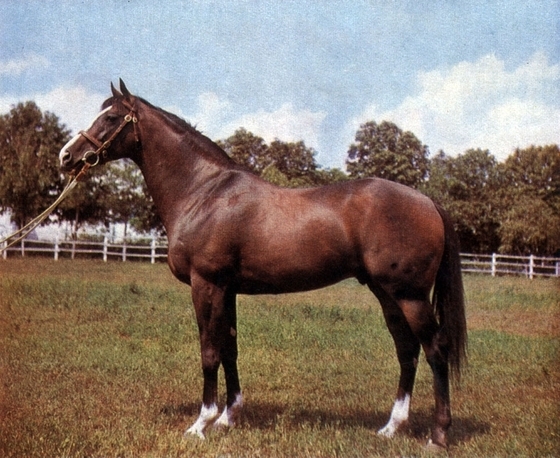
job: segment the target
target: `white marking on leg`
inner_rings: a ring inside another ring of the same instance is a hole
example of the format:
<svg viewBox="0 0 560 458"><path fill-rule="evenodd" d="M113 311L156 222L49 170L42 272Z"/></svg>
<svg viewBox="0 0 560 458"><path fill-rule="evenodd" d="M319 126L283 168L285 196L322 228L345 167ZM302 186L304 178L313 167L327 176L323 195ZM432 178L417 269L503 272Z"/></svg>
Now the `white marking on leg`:
<svg viewBox="0 0 560 458"><path fill-rule="evenodd" d="M184 435L189 434L195 435L202 439L206 439L204 433L208 426L212 424L218 415L218 408L216 404L212 404L211 406L207 407L203 404L199 416L193 425L187 430Z"/></svg>
<svg viewBox="0 0 560 458"><path fill-rule="evenodd" d="M409 414L411 396L407 393L403 399L398 399L396 400L392 410L390 419L386 425L378 431L378 434L387 437L392 437L396 433L400 426L408 420Z"/></svg>
<svg viewBox="0 0 560 458"><path fill-rule="evenodd" d="M220 428L224 427L229 428L235 426L241 412L243 404L243 398L241 393L238 393L234 402L228 409L227 405L222 414L214 424L214 428Z"/></svg>

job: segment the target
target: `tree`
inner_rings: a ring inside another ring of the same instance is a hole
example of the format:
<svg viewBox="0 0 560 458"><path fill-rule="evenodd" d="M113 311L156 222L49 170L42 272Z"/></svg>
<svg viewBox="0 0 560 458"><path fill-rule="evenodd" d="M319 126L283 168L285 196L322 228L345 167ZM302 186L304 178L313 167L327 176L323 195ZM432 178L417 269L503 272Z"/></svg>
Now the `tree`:
<svg viewBox="0 0 560 458"><path fill-rule="evenodd" d="M249 170L260 176L265 168L272 163L267 154L268 147L263 139L249 132L244 128L239 128L233 135L226 139L217 142L219 146L223 148L226 153L239 164L245 166Z"/></svg>
<svg viewBox="0 0 560 458"><path fill-rule="evenodd" d="M153 202L147 191L144 179L139 169L131 161L121 161L94 168L89 170L87 179L79 183L71 195L61 203L58 210L61 220L70 221L72 238L76 239L78 230L86 224L97 225L103 224L107 229L111 223L124 225L124 237L126 238L131 227L140 232L162 231L161 222L156 214Z"/></svg>
<svg viewBox="0 0 560 458"><path fill-rule="evenodd" d="M151 232L155 230L162 232L163 228L161 221L157 215L153 201L147 190L145 181L139 168L132 161L124 161L120 163L111 163L107 173L106 178L112 185L113 190L106 198L110 221L114 223L120 223L124 225L124 237L127 237L129 226L140 232Z"/></svg>
<svg viewBox="0 0 560 458"><path fill-rule="evenodd" d="M499 251L504 253L520 255L527 255L531 254L543 256L552 255L560 249L560 215L541 199L528 195L519 197L511 207L503 213L498 231L501 241Z"/></svg>
<svg viewBox="0 0 560 458"><path fill-rule="evenodd" d="M77 234L80 228L87 224L97 225L103 223L106 227L109 224L106 197L112 193L113 189L108 183L104 177L106 173L105 167L97 167L89 170L85 180L81 181L72 192L58 207L57 212L61 221L68 221L71 226L71 235L72 239L77 239Z"/></svg>
<svg viewBox="0 0 560 458"><path fill-rule="evenodd" d="M18 104L12 108L8 114L0 116L0 161L1 165L0 182L0 211L11 210L11 220L20 228L51 204L63 187L63 180L59 171L58 152L69 139L69 132L64 125L60 124L57 116L48 112L42 113L36 104L32 101Z"/></svg>
<svg viewBox="0 0 560 458"><path fill-rule="evenodd" d="M361 125L355 136L355 142L348 149L347 170L351 178L379 177L417 188L427 176L429 163L428 156L429 152L427 146L422 144L418 138L411 132L404 132L392 122L384 121L378 124L373 120Z"/></svg>
<svg viewBox="0 0 560 458"><path fill-rule="evenodd" d="M503 206L500 190L503 185L497 161L488 150L472 149L454 158L447 156L441 152L431 160L429 180L421 189L435 201L441 204L451 215L454 220L461 243L461 249L467 252L482 253L493 252L497 250L500 243L497 231Z"/></svg>
<svg viewBox="0 0 560 458"><path fill-rule="evenodd" d="M315 184L321 186L349 180L349 176L344 172L338 168L328 168L326 169L318 169L315 174Z"/></svg>
<svg viewBox="0 0 560 458"><path fill-rule="evenodd" d="M217 143L238 163L246 167L255 174L272 183L286 187L303 187L329 183L341 180L347 176L337 169L326 171L321 171L315 160L316 153L314 149L307 147L303 141L293 142L286 142L276 139L269 145L261 138L241 127L232 136Z"/></svg>
<svg viewBox="0 0 560 458"><path fill-rule="evenodd" d="M516 149L514 153L507 158L503 165L503 173L509 185L508 191L525 194L537 197L547 203L555 212L560 212L560 149L558 145L548 145L546 146L531 146L525 149Z"/></svg>
<svg viewBox="0 0 560 458"><path fill-rule="evenodd" d="M504 199L507 203L506 208L500 222L499 234L501 239L500 251L508 253L545 255L555 253L560 246L560 150L557 144L546 146L532 146L526 149L518 149L510 156L506 160L502 166L502 172L505 181L504 192Z"/></svg>
<svg viewBox="0 0 560 458"><path fill-rule="evenodd" d="M318 168L315 159L315 151L311 148L306 147L303 141L295 142L284 142L277 139L270 144L268 151L268 155L274 166L278 171L288 178L291 187L300 187L311 186L315 184L315 174Z"/></svg>

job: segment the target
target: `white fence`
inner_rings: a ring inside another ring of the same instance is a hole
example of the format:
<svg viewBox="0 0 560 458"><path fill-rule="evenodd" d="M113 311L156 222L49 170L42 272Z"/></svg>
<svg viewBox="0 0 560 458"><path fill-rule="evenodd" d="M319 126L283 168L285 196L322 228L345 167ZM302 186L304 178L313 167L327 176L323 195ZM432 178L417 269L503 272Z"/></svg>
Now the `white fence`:
<svg viewBox="0 0 560 458"><path fill-rule="evenodd" d="M25 240L1 253L4 259L13 257L38 256L53 257L56 261L60 258L91 258L95 259L129 261L139 260L153 263L167 260L167 241L154 239L150 241L122 243L120 244L110 243L106 237L103 242L75 241L52 242ZM539 277L560 277L560 258L529 256L513 256L497 254L486 255L478 254L461 254L462 270L466 272L493 275L518 275L530 278Z"/></svg>
<svg viewBox="0 0 560 458"><path fill-rule="evenodd" d="M515 256L496 254L489 255L467 254L461 254L462 271L467 272L489 274L493 276L500 275L521 275L532 279L537 276L546 277L560 277L560 258L538 257L533 255L527 256Z"/></svg>
<svg viewBox="0 0 560 458"><path fill-rule="evenodd" d="M167 242L154 239L150 241L122 243L120 244L110 243L106 237L103 242L83 241L72 241L54 242L30 240L23 240L16 245L5 250L1 253L4 259L15 256L21 257L30 256L38 256L53 257L56 261L60 258L82 258L103 259L103 261L114 260L130 261L137 260L145 261L149 259L152 264L159 260L167 260Z"/></svg>

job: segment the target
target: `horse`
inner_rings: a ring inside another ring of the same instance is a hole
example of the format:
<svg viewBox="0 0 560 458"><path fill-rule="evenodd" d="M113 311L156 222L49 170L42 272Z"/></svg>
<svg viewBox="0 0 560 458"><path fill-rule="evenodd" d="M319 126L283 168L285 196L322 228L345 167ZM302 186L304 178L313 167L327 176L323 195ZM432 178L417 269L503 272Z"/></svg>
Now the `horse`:
<svg viewBox="0 0 560 458"><path fill-rule="evenodd" d="M236 294L274 294L313 290L353 277L367 286L380 302L386 324L395 344L400 371L397 394L387 423L377 433L391 438L408 419L412 393L421 347L433 374L435 403L434 424L428 444L448 448L448 430L451 424L450 377L459 376L466 360L467 334L458 241L448 214L428 197L406 186L376 178L349 181L320 187L289 189L270 184L233 161L219 146L182 119L132 94L121 79L118 91L111 82L111 94L88 129L80 132L63 147L59 156L62 171L71 172L122 158L130 158L140 168L168 237L168 264L175 277L190 286L199 333L203 380L202 405L197 420L184 432L203 438L211 427L232 427L238 422L243 403L237 365L238 358L236 304ZM218 372L221 365L224 371L227 398L221 415L218 406Z"/></svg>

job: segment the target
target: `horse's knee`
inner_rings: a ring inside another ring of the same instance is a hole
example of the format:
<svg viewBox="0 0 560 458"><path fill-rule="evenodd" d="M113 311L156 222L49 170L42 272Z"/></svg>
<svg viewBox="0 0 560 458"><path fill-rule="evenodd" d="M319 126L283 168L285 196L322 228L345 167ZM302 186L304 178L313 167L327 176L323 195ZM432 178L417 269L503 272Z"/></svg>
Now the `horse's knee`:
<svg viewBox="0 0 560 458"><path fill-rule="evenodd" d="M201 350L201 356L202 368L204 373L213 373L218 371L221 362L220 353L216 349L212 348L206 348Z"/></svg>
<svg viewBox="0 0 560 458"><path fill-rule="evenodd" d="M426 301L401 301L399 304L405 318L412 331L423 347L431 343L438 330L438 325L430 303Z"/></svg>

